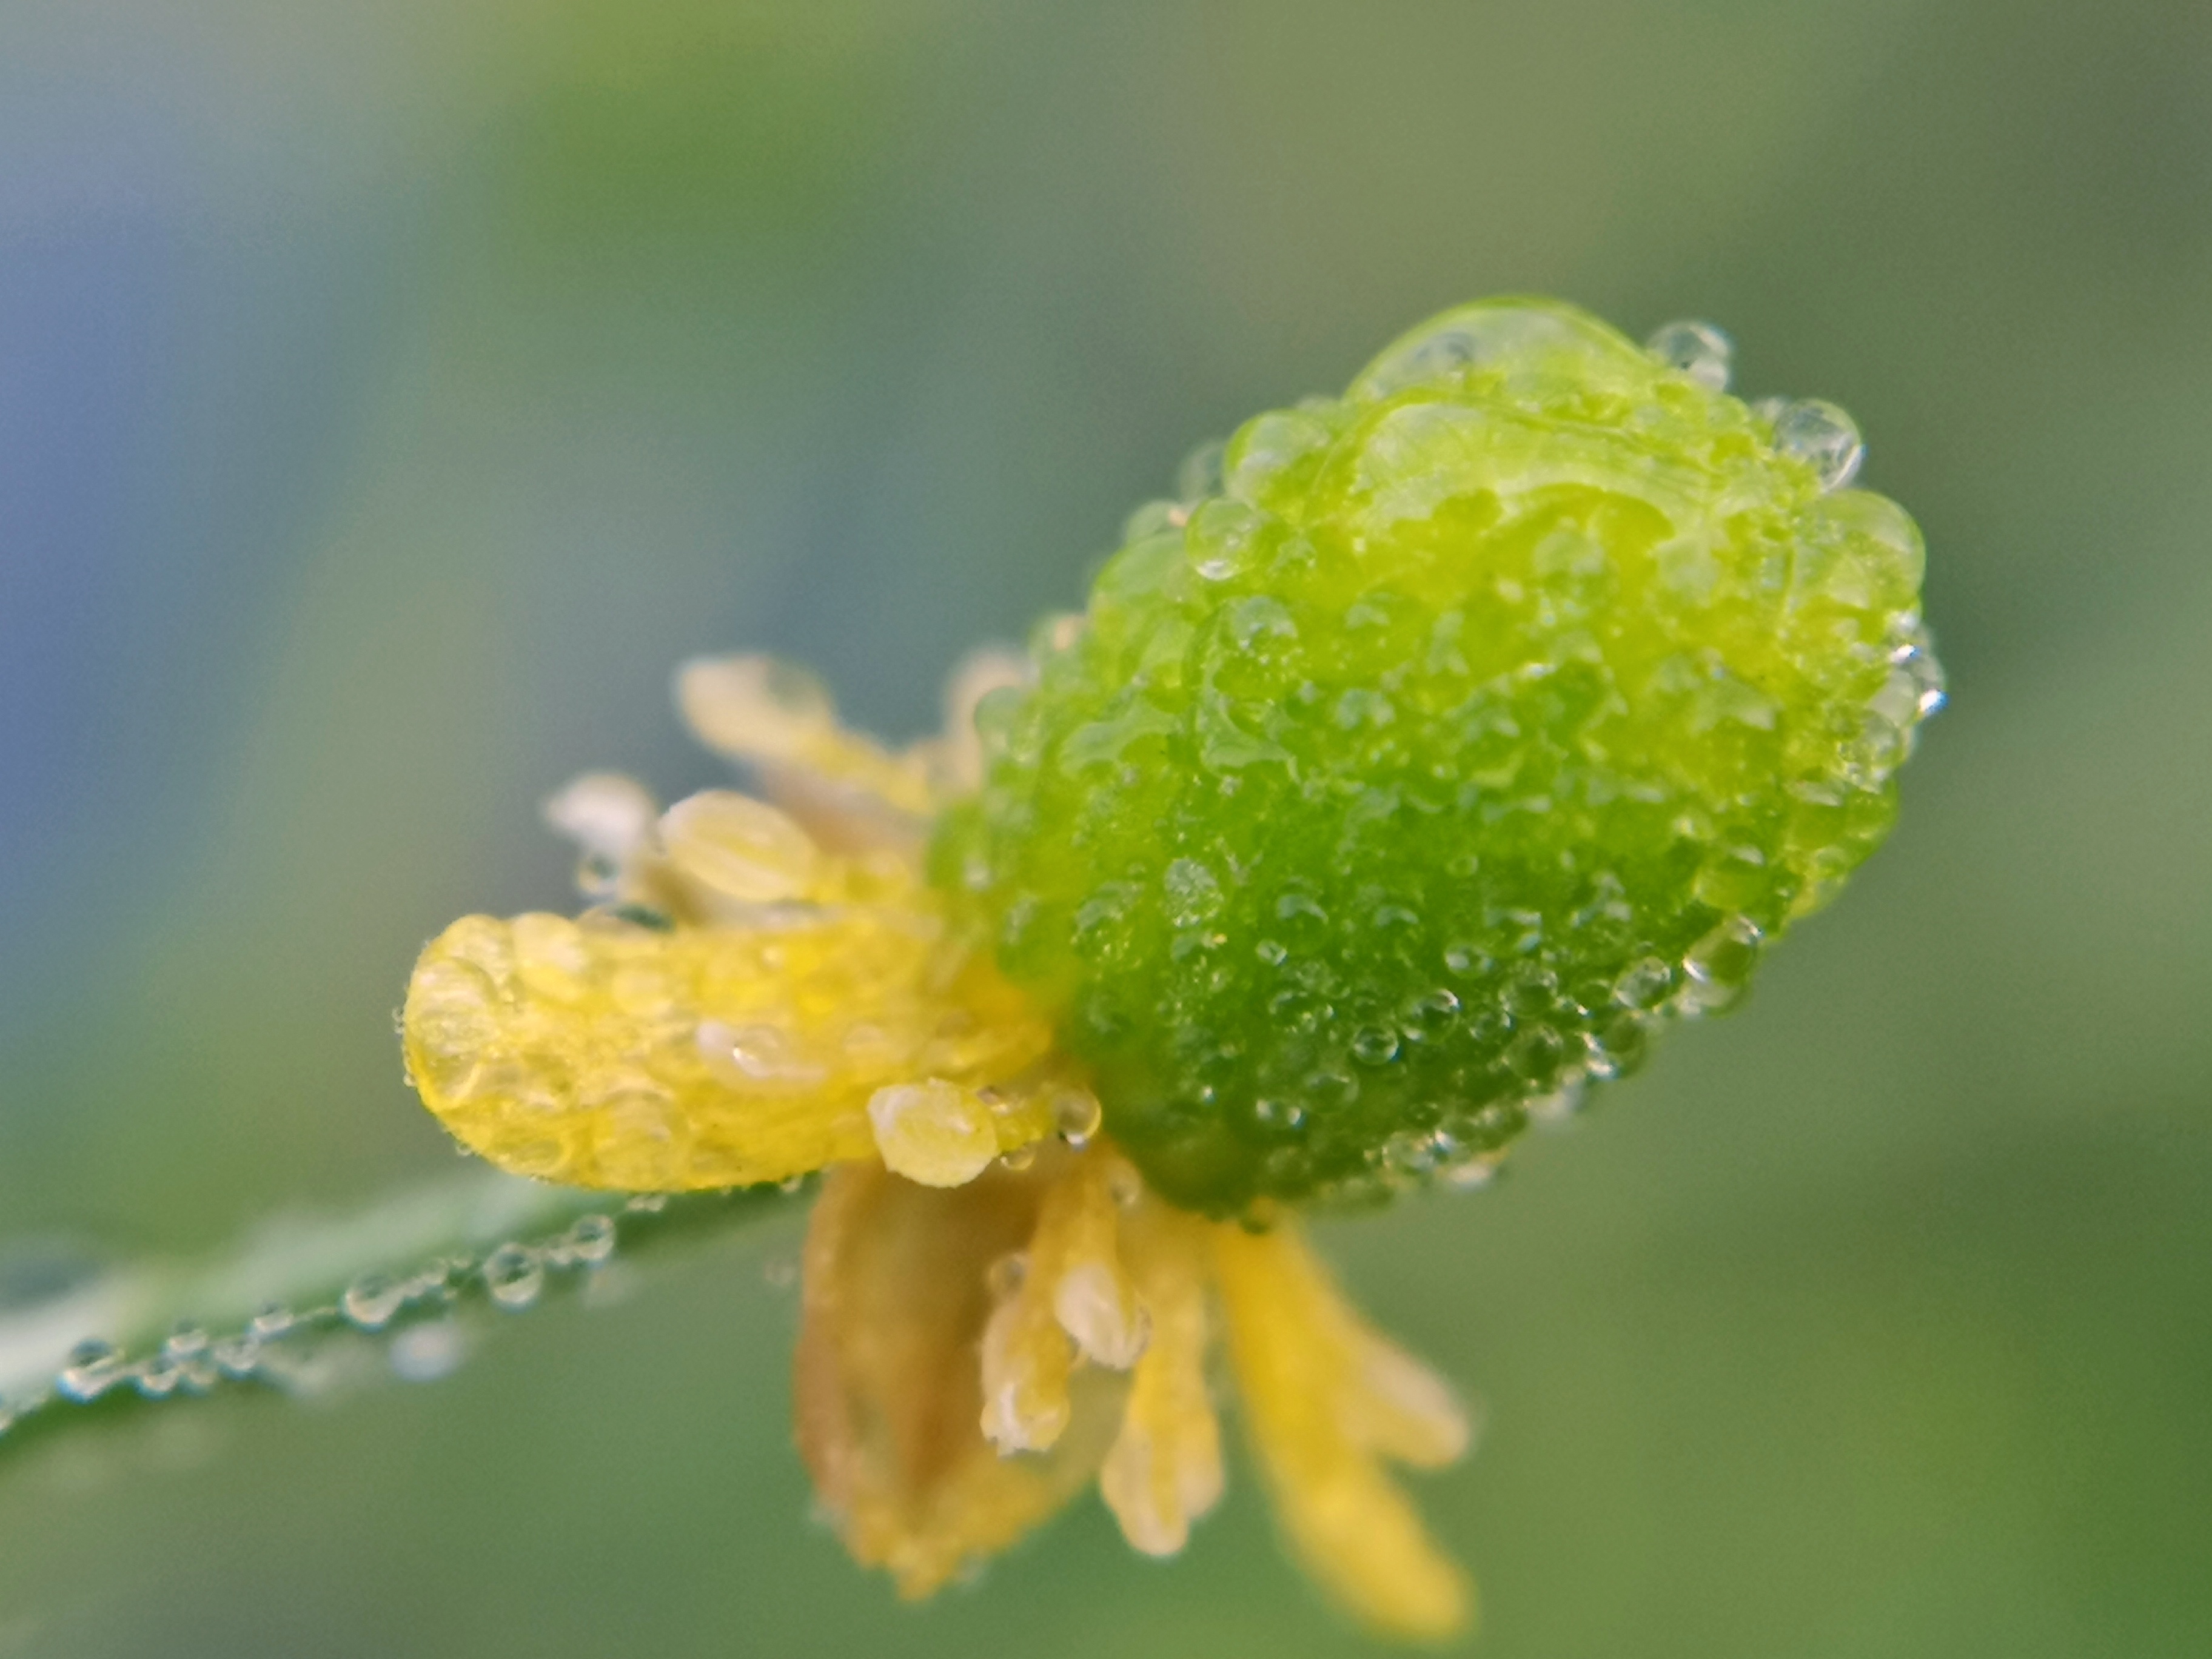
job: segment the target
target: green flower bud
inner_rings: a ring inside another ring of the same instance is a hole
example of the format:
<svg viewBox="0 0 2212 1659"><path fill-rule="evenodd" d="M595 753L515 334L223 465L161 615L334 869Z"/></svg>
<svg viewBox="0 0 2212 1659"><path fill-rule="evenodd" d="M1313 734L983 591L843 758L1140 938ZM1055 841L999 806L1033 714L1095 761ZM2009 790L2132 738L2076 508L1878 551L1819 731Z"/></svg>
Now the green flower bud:
<svg viewBox="0 0 2212 1659"><path fill-rule="evenodd" d="M944 823L933 872L1096 1072L1109 1131L1169 1197L1222 1214L1267 1200L1376 1197L1440 1173L1479 1176L1528 1118L1638 1064L1657 1026L1740 1000L1765 946L1832 894L1892 822L1895 772L1942 684L1918 617L1923 542L1899 507L1846 484L1860 451L1847 416L1818 402L1747 405L1725 392L1725 340L1695 325L1663 329L1648 350L1563 304L1500 299L1450 311L1389 347L1341 398L1261 414L1186 470L1187 500L1142 508L1096 581L1081 627L1040 630L1035 684L989 699L977 717L990 758L985 787Z"/></svg>

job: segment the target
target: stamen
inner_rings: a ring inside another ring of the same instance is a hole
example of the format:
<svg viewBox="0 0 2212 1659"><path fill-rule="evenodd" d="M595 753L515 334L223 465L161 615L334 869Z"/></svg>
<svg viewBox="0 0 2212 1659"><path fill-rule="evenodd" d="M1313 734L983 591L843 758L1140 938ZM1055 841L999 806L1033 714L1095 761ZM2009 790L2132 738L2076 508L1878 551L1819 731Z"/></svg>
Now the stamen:
<svg viewBox="0 0 2212 1659"><path fill-rule="evenodd" d="M1148 1202L1124 1226L1123 1239L1131 1269L1150 1317L1151 1340L1136 1366L1121 1430L1099 1474L1100 1492L1132 1547L1155 1557L1176 1554L1186 1543L1191 1523L1214 1506L1224 1488L1218 1425L1204 1374L1208 1329L1205 1297L1206 1224Z"/></svg>
<svg viewBox="0 0 2212 1659"><path fill-rule="evenodd" d="M1103 1155L1058 1156L1063 1173L1049 1174L1020 1278L1010 1285L987 1326L981 1351L982 1431L1004 1453L1043 1449L1054 1444L1068 1418L1070 1381L1079 1357L1112 1370L1125 1370L1136 1363L1146 1343L1150 1320L1118 1256L1116 1213L1108 1178L1109 1158Z"/></svg>

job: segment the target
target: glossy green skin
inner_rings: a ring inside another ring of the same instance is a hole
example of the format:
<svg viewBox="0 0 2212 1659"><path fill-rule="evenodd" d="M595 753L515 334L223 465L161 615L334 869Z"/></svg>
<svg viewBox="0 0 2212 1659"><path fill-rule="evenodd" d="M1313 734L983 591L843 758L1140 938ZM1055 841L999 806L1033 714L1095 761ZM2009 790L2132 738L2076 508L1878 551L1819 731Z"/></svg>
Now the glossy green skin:
<svg viewBox="0 0 2212 1659"><path fill-rule="evenodd" d="M1257 1200L1371 1199L1455 1168L1478 1174L1530 1115L1635 1066L1666 1018L1723 1008L1740 994L1765 942L1827 897L1888 828L1897 766L1937 678L1917 624L1921 539L1893 503L1856 489L1823 494L1811 465L1777 451L1767 418L1666 366L1595 319L1553 302L1502 300L1450 312L1389 348L1340 400L1261 414L1235 434L1210 494L1141 511L1092 590L1085 625L1059 650L1041 643L1035 689L997 696L978 714L992 759L982 793L946 820L933 868L1013 976L1060 1011L1066 1043L1096 1066L1109 1130L1169 1198L1216 1214L1249 1212Z"/></svg>

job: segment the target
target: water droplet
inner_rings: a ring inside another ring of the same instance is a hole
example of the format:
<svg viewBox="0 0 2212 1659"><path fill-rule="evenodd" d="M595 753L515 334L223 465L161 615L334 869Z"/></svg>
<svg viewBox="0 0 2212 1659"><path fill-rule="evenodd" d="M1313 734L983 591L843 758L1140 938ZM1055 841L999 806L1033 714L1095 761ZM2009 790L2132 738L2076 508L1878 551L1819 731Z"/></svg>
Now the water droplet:
<svg viewBox="0 0 2212 1659"><path fill-rule="evenodd" d="M1382 728L1395 721L1396 710L1390 699L1381 692L1370 688L1355 687L1345 691L1339 698L1334 711L1334 724L1340 729L1350 732L1365 727Z"/></svg>
<svg viewBox="0 0 2212 1659"><path fill-rule="evenodd" d="M1261 939L1255 949L1259 959L1271 966L1279 966L1287 959L1289 953L1286 946L1273 939Z"/></svg>
<svg viewBox="0 0 2212 1659"><path fill-rule="evenodd" d="M210 1345L209 1334L203 1328L188 1322L178 1325L163 1343L163 1354L180 1364L205 1356Z"/></svg>
<svg viewBox="0 0 2212 1659"><path fill-rule="evenodd" d="M1644 1018L1637 1012L1624 1011L1616 1013L1585 1036L1586 1063L1591 1076L1603 1080L1626 1075L1641 1066L1648 1048L1648 1033Z"/></svg>
<svg viewBox="0 0 2212 1659"><path fill-rule="evenodd" d="M1117 1208L1123 1211L1133 1210L1141 1202L1144 1190L1142 1181L1133 1166L1116 1159L1111 1164L1107 1176L1108 1193Z"/></svg>
<svg viewBox="0 0 2212 1659"><path fill-rule="evenodd" d="M1103 1121L1103 1107L1097 1096L1087 1090L1072 1089L1060 1091L1053 1101L1055 1126L1061 1137L1078 1150L1085 1149L1098 1132Z"/></svg>
<svg viewBox="0 0 2212 1659"><path fill-rule="evenodd" d="M599 1266L611 1258L617 1243L617 1224L610 1215L595 1213L580 1217L570 1225L566 1238L566 1248L573 1259L587 1266Z"/></svg>
<svg viewBox="0 0 2212 1659"><path fill-rule="evenodd" d="M1453 377L1476 362L1480 346L1473 330L1451 325L1411 342L1369 372L1364 378L1364 388L1371 397L1387 397L1413 386Z"/></svg>
<svg viewBox="0 0 2212 1659"><path fill-rule="evenodd" d="M128 1370L127 1373L135 1389L143 1397L151 1400L164 1400L174 1394L185 1378L185 1368L164 1355L156 1355Z"/></svg>
<svg viewBox="0 0 2212 1659"><path fill-rule="evenodd" d="M1869 706L1895 726L1907 726L1939 711L1948 699L1944 672L1926 644L1925 638L1916 632L1892 648L1889 656L1892 674Z"/></svg>
<svg viewBox="0 0 2212 1659"><path fill-rule="evenodd" d="M508 1243L495 1249L486 1258L480 1271L490 1297L501 1308L511 1310L526 1310L535 1303L544 1286L544 1264L538 1253L519 1243Z"/></svg>
<svg viewBox="0 0 2212 1659"><path fill-rule="evenodd" d="M625 1208L629 1212L645 1215L659 1214L666 1208L669 1200L668 1194L661 1193L644 1193L633 1195L627 1201Z"/></svg>
<svg viewBox="0 0 2212 1659"><path fill-rule="evenodd" d="M1331 428L1317 411L1278 410L1258 416L1237 431L1231 444L1225 488L1242 499L1255 500L1279 473L1326 445L1333 435ZM1324 400L1322 409L1334 409L1334 400Z"/></svg>
<svg viewBox="0 0 2212 1659"><path fill-rule="evenodd" d="M1443 1129L1425 1132L1406 1131L1392 1136L1383 1146L1382 1155L1384 1164L1395 1176L1420 1179L1461 1158L1463 1150L1455 1138Z"/></svg>
<svg viewBox="0 0 2212 1659"><path fill-rule="evenodd" d="M1176 495L1185 503L1219 495L1224 487L1224 460L1226 447L1224 440L1208 440L1193 449L1179 466L1175 483Z"/></svg>
<svg viewBox="0 0 2212 1659"><path fill-rule="evenodd" d="M99 1398L122 1378L125 1370L118 1350L111 1343L94 1338L79 1343L72 1349L55 1382L58 1391L65 1398L77 1403L87 1403Z"/></svg>
<svg viewBox="0 0 2212 1659"><path fill-rule="evenodd" d="M1260 552L1268 517L1249 505L1224 499L1208 501L1194 514L1188 528L1187 544L1193 569L1201 578L1211 582L1226 581L1249 570Z"/></svg>
<svg viewBox="0 0 2212 1659"><path fill-rule="evenodd" d="M1492 958L1478 945L1469 942L1455 942L1447 946L1443 953L1444 965L1452 974L1462 975L1474 975L1486 973L1493 965Z"/></svg>
<svg viewBox="0 0 2212 1659"><path fill-rule="evenodd" d="M1670 322L1656 330L1646 342L1646 349L1662 361L1710 391L1724 392L1729 380L1733 345L1726 333L1709 323L1686 319Z"/></svg>
<svg viewBox="0 0 2212 1659"><path fill-rule="evenodd" d="M1002 1151L991 1108L972 1091L943 1079L933 1079L920 1083L892 1085L877 1090L868 1102L867 1113L878 1152L891 1171L927 1187L963 1186L990 1166Z"/></svg>
<svg viewBox="0 0 2212 1659"><path fill-rule="evenodd" d="M1747 987L1763 939L1762 931L1746 916L1729 916L1692 945L1683 958L1685 982L1679 996L1686 1013L1717 1012L1735 1005Z"/></svg>
<svg viewBox="0 0 2212 1659"><path fill-rule="evenodd" d="M1003 1302L1018 1293L1026 1281L1030 1262L1025 1252L1013 1251L999 1256L989 1264L986 1271L986 1285L988 1293L994 1302Z"/></svg>
<svg viewBox="0 0 2212 1659"><path fill-rule="evenodd" d="M741 1088L765 1090L814 1087L827 1077L827 1067L797 1046L788 1033L773 1025L758 1024L734 1026L710 1019L701 1021L696 1029L696 1045L719 1076Z"/></svg>
<svg viewBox="0 0 2212 1659"><path fill-rule="evenodd" d="M1295 1133L1304 1128L1307 1113L1303 1106L1294 1102L1270 1097L1259 1097L1252 1104L1252 1117L1263 1128L1279 1133Z"/></svg>
<svg viewBox="0 0 2212 1659"><path fill-rule="evenodd" d="M1837 405L1817 399L1798 399L1784 404L1773 416L1775 449L1813 466L1823 492L1837 489L1850 483L1859 469L1864 453L1863 440L1853 419Z"/></svg>
<svg viewBox="0 0 2212 1659"><path fill-rule="evenodd" d="M1170 862L1164 875L1168 920L1177 927L1200 925L1218 915L1226 902L1218 879L1209 866L1195 860L1182 858Z"/></svg>
<svg viewBox="0 0 2212 1659"><path fill-rule="evenodd" d="M1518 1018L1543 1015L1554 1008L1558 1000L1559 978L1555 972L1540 966L1522 969L1505 989L1504 1002L1508 1011Z"/></svg>
<svg viewBox="0 0 2212 1659"><path fill-rule="evenodd" d="M248 1334L258 1341L268 1341L281 1338L289 1331L297 1321L297 1316L285 1305L273 1302L265 1304L253 1316L248 1325Z"/></svg>
<svg viewBox="0 0 2212 1659"><path fill-rule="evenodd" d="M1674 969L1664 958L1650 955L1630 965L1615 981L1613 993L1615 999L1626 1007L1641 1010L1653 1008L1664 1000L1673 983Z"/></svg>
<svg viewBox="0 0 2212 1659"><path fill-rule="evenodd" d="M1275 993L1267 1002L1268 1017L1283 1030L1302 1037L1315 1035L1329 1021L1334 1011L1330 1003L1310 993L1294 988Z"/></svg>
<svg viewBox="0 0 2212 1659"><path fill-rule="evenodd" d="M1022 1173L1033 1167L1036 1158L1036 1146L1032 1143L1015 1148L1002 1155L998 1161L1000 1168L1013 1173Z"/></svg>
<svg viewBox="0 0 2212 1659"><path fill-rule="evenodd" d="M1540 1086L1548 1086L1557 1077L1565 1057L1565 1041L1559 1033L1549 1027L1539 1025L1520 1032L1507 1046L1503 1057L1508 1067L1524 1080Z"/></svg>
<svg viewBox="0 0 2212 1659"><path fill-rule="evenodd" d="M1445 1036L1457 1020L1462 1006L1460 997L1448 988L1439 988L1418 997L1407 1005L1402 1018L1402 1035L1413 1042L1433 1042Z"/></svg>
<svg viewBox="0 0 2212 1659"><path fill-rule="evenodd" d="M1387 1066L1397 1059L1400 1050L1400 1038L1396 1032L1380 1027L1364 1027L1356 1033L1352 1040L1351 1049L1353 1058L1362 1064L1370 1066Z"/></svg>
<svg viewBox="0 0 2212 1659"><path fill-rule="evenodd" d="M373 1332L383 1329L407 1301L408 1287L386 1273L372 1273L359 1277L347 1287L341 1298L340 1309L347 1321L359 1329Z"/></svg>
<svg viewBox="0 0 2212 1659"><path fill-rule="evenodd" d="M1121 525L1119 540L1124 548L1172 534L1179 541L1181 530L1189 516L1188 507L1182 502L1163 499L1144 502L1129 514Z"/></svg>
<svg viewBox="0 0 2212 1659"><path fill-rule="evenodd" d="M1326 1070L1317 1070L1303 1079L1302 1091L1315 1109L1324 1111L1340 1111L1349 1108L1358 1100L1360 1085L1355 1078L1345 1073Z"/></svg>
<svg viewBox="0 0 2212 1659"><path fill-rule="evenodd" d="M216 1341L211 1346L210 1355L216 1366L222 1376L235 1380L245 1380L253 1376L260 1361L262 1345L259 1340L249 1334L228 1337Z"/></svg>

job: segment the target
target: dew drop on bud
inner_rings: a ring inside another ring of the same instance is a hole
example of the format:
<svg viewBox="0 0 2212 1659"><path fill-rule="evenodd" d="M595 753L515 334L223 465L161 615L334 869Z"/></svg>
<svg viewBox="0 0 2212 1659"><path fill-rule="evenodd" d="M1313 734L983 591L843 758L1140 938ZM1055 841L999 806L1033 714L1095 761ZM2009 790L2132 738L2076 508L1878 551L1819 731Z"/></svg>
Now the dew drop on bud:
<svg viewBox="0 0 2212 1659"><path fill-rule="evenodd" d="M1861 434L1852 417L1836 404L1816 399L1800 399L1784 404L1773 418L1776 450L1812 465L1823 492L1836 490L1850 482L1859 470L1864 453Z"/></svg>
<svg viewBox="0 0 2212 1659"><path fill-rule="evenodd" d="M1729 380L1733 347L1726 333L1709 323L1684 319L1666 324L1649 336L1645 348L1663 362L1677 369L1711 392L1725 391Z"/></svg>

